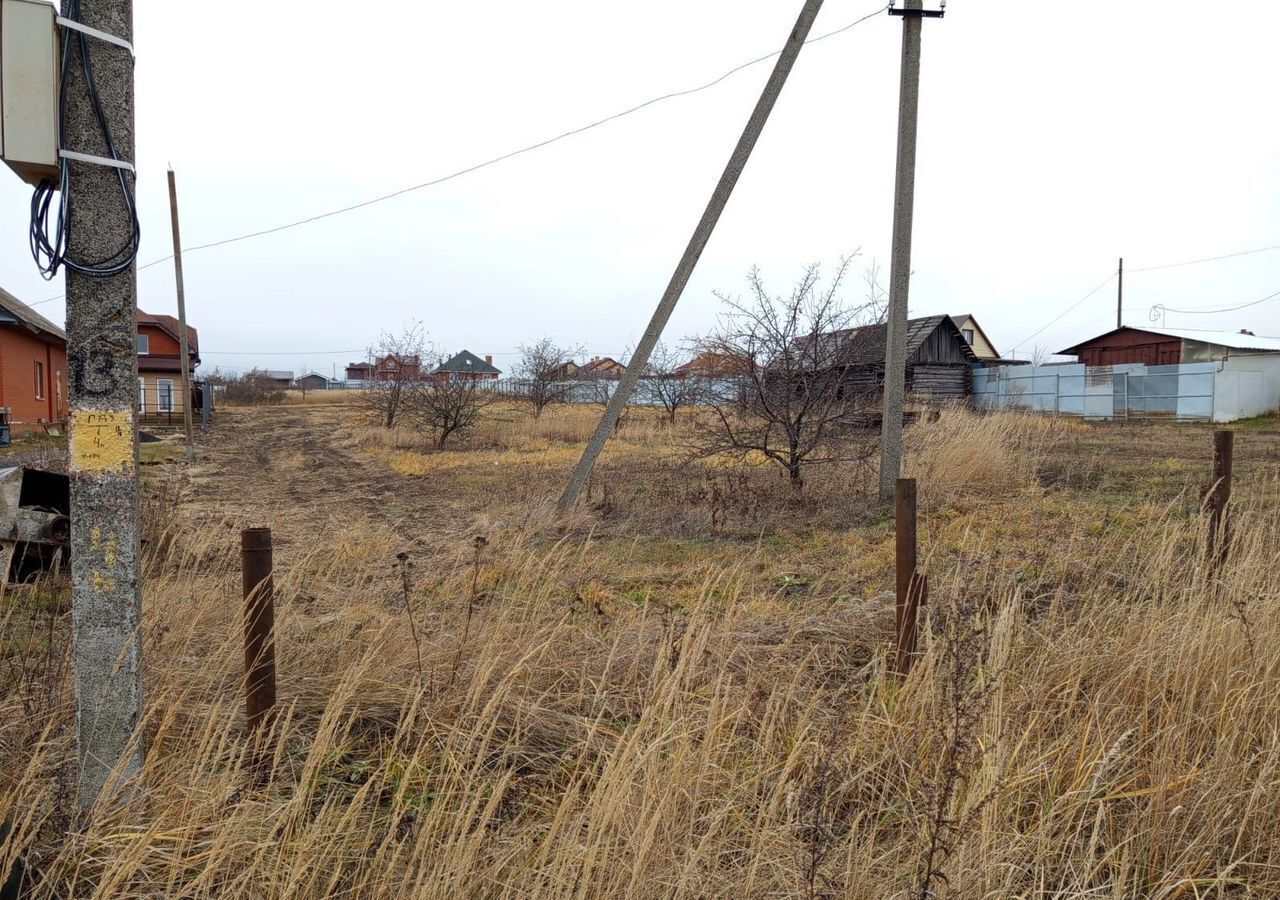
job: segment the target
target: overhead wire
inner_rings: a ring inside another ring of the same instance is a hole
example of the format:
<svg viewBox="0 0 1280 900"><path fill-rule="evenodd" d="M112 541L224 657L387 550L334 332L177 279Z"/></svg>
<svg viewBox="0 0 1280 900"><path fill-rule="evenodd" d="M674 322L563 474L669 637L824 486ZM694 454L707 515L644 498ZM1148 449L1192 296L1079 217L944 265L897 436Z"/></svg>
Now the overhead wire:
<svg viewBox="0 0 1280 900"><path fill-rule="evenodd" d="M1131 274L1135 274L1181 267L1246 256L1280 249L1280 244L1268 246L1214 256L1138 268L1132 268L1127 271Z"/></svg>
<svg viewBox="0 0 1280 900"><path fill-rule="evenodd" d="M1167 307L1163 304L1156 304L1151 307L1151 316L1153 322L1157 316L1167 313L1188 314L1211 314L1235 311L1247 308L1280 298L1280 290L1259 299L1238 305L1219 307L1199 307L1177 308Z"/></svg>
<svg viewBox="0 0 1280 900"><path fill-rule="evenodd" d="M658 103L699 93L711 89L740 72L775 57L782 52L781 48L733 67L714 79L696 87L665 93L608 116L560 133L554 136L430 180L415 184L350 205L299 219L288 223L202 244L182 248L183 253L190 253L270 235L354 211L444 183L548 146L634 114ZM841 27L807 40L806 44L816 43L846 32L884 12L889 6L885 4ZM172 254L138 266L139 270L158 265L173 259ZM35 306L61 299L63 294L29 304Z"/></svg>
<svg viewBox="0 0 1280 900"><path fill-rule="evenodd" d="M1107 278L1045 325L1022 340L1013 345L1015 351L1059 321L1084 303L1114 279L1118 273L1113 271Z"/></svg>

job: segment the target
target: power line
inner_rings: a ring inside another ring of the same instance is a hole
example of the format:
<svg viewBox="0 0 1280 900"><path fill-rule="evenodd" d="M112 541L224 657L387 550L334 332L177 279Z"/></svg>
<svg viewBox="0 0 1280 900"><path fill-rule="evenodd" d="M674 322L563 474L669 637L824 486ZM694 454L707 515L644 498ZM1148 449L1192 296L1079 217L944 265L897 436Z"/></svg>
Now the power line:
<svg viewBox="0 0 1280 900"><path fill-rule="evenodd" d="M1131 273L1141 273L1193 265L1251 255L1280 249L1280 243L1269 246L1229 253L1221 255L1139 268L1130 270Z"/></svg>
<svg viewBox="0 0 1280 900"><path fill-rule="evenodd" d="M357 210L456 179L521 155L529 153L636 113L662 102L699 93L711 89L740 72L773 58L783 51L779 49L733 67L716 78L702 85L657 96L619 112L537 142L431 180L403 188L354 204L277 226L182 249L185 254L265 236ZM815 43L842 34L882 13L889 8L886 4L844 26L810 39L804 43ZM169 255L137 267L141 270L169 261L174 257ZM30 304L34 306L63 298L63 294Z"/></svg>
<svg viewBox="0 0 1280 900"><path fill-rule="evenodd" d="M1043 332L1080 306L1108 284L1118 273L1112 272L1107 278L1081 298L1044 326L1022 340L1013 345L1014 351L1023 346L1029 341Z"/></svg>
<svg viewBox="0 0 1280 900"><path fill-rule="evenodd" d="M1166 313L1189 314L1211 314L1241 310L1275 299L1280 298L1280 290L1259 299L1238 305L1222 307L1193 307L1178 309L1167 307L1163 304L1156 304L1151 307L1151 320Z"/></svg>

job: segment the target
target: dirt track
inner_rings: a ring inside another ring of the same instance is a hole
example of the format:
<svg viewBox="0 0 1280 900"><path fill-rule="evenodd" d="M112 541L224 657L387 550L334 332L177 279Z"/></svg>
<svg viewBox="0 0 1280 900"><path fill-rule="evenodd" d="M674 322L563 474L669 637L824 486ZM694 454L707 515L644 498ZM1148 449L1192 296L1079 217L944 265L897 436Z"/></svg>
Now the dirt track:
<svg viewBox="0 0 1280 900"><path fill-rule="evenodd" d="M350 411L326 405L220 410L215 424L197 438L197 462L189 471L184 507L201 520L229 520L239 525L269 525L277 534L277 544L306 543L323 532L338 532L352 521L371 520L396 528L410 544L419 544L418 538L444 524L448 513L432 495L431 479L407 479L392 472L360 450L351 432Z"/></svg>

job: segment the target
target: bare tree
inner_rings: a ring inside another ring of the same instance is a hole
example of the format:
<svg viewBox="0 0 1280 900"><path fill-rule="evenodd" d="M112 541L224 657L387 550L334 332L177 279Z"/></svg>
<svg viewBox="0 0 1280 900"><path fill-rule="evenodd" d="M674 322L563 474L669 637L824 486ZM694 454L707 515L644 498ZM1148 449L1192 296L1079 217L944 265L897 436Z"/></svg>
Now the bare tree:
<svg viewBox="0 0 1280 900"><path fill-rule="evenodd" d="M566 401L572 389L571 380L574 374L573 355L582 355L582 349L561 347L549 337L545 337L532 344L519 346L521 358L514 371L520 396L530 404L535 420L548 405Z"/></svg>
<svg viewBox="0 0 1280 900"><path fill-rule="evenodd" d="M698 405L703 398L706 389L705 376L700 372L679 372L680 355L661 341L656 344L650 357L649 370L642 375L642 384L647 398L665 411L671 423L675 423L679 411Z"/></svg>
<svg viewBox="0 0 1280 900"><path fill-rule="evenodd" d="M449 437L472 428L480 419L485 409L501 398L497 392L486 387L480 379L468 377L428 376L414 385L405 398L404 418L434 433L437 449L443 449Z"/></svg>
<svg viewBox="0 0 1280 900"><path fill-rule="evenodd" d="M802 490L804 468L817 464L866 458L872 450L853 443L850 428L869 407L869 395L875 391L876 352L883 368L883 327L862 328L882 314L883 306L875 297L853 309L839 298L852 258L844 258L826 288L820 285L819 266L811 264L787 297L770 295L756 267L749 273L746 299L716 294L727 308L717 329L699 343L699 352L717 360L724 376L705 392L704 401L714 414L698 423L691 451L694 457L762 455L784 469L794 491ZM860 367L863 385L855 376L854 367Z"/></svg>
<svg viewBox="0 0 1280 900"><path fill-rule="evenodd" d="M397 334L383 332L376 344L370 348L368 361L372 368L371 376L359 398L359 405L386 429L394 427L405 408L410 395L423 378L423 363L427 347L425 332L421 323L413 323Z"/></svg>

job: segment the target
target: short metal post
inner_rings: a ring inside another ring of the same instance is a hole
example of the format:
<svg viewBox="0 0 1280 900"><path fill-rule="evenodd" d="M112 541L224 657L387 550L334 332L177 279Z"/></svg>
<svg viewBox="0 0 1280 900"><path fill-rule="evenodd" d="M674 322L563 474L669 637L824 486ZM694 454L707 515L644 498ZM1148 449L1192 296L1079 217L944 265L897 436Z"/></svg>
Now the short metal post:
<svg viewBox="0 0 1280 900"><path fill-rule="evenodd" d="M254 733L267 721L276 702L272 536L269 528L248 528L241 531L243 593L244 599L244 646L246 717L249 733Z"/></svg>
<svg viewBox="0 0 1280 900"><path fill-rule="evenodd" d="M900 478L895 483L896 581L895 628L896 643L893 669L896 675L903 676L909 673L916 652L919 608L927 593L927 582L917 572L917 487L915 479Z"/></svg>
<svg viewBox="0 0 1280 900"><path fill-rule="evenodd" d="M1207 503L1209 515L1207 550L1212 564L1219 565L1226 561L1229 542L1229 522L1227 516L1227 507L1230 499L1232 484L1234 431L1219 429L1214 431L1213 480L1207 493Z"/></svg>

